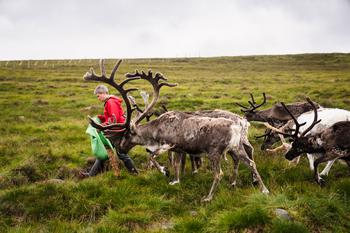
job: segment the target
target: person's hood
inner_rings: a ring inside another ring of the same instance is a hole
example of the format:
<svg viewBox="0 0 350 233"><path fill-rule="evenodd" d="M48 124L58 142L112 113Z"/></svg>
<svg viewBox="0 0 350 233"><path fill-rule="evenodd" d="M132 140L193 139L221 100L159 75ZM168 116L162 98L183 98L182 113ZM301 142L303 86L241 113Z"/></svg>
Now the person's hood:
<svg viewBox="0 0 350 233"><path fill-rule="evenodd" d="M111 96L107 99L112 99L118 101L120 103L124 102L122 101L124 100L116 96Z"/></svg>

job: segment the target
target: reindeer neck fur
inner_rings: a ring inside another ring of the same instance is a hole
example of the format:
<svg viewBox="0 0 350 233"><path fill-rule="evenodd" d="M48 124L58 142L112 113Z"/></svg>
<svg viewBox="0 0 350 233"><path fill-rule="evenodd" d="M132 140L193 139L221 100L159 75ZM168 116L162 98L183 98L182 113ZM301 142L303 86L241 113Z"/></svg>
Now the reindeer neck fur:
<svg viewBox="0 0 350 233"><path fill-rule="evenodd" d="M325 151L323 144L324 144L321 138L321 133L316 133L318 134L310 135L306 136L306 139L309 145L308 144L308 149L304 152L309 153L324 153Z"/></svg>

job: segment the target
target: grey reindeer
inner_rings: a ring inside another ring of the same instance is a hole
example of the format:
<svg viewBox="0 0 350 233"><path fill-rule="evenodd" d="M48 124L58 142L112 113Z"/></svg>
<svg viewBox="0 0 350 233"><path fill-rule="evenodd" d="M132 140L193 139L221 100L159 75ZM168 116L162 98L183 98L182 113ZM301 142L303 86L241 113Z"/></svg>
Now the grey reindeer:
<svg viewBox="0 0 350 233"><path fill-rule="evenodd" d="M166 112L159 117L147 123L140 124L156 103L159 97L159 92L162 86L167 86L172 87L176 85L165 82L167 80L161 73L156 73L153 78L153 74L150 70L146 73L136 71L135 73L126 75L126 79L118 85L114 80L115 73L118 68L121 60L115 65L109 78L106 75L103 59L100 63L101 72L100 76L96 75L92 68L84 76L85 81L97 81L104 82L111 85L118 91L125 102L127 114L125 123L113 123L109 125L101 125L95 122L90 118L91 124L98 129L105 132L106 134L122 152L127 152L135 146L140 145L146 147L146 149L154 154L158 154L169 150L181 153L198 154L204 153L208 155L214 178L208 195L203 198L202 201L210 201L223 175L220 165L220 161L223 154L227 151L234 160L241 160L249 167L258 181L260 188L263 193L269 193L262 180L256 168L255 162L248 157L243 144L245 135L244 130L245 124L222 118L214 118L199 116L182 112L174 111ZM151 102L144 111L132 120L131 117L133 110L127 96L128 92L136 89L124 89L125 84L136 79L141 79L150 83L153 88L153 98Z"/></svg>
<svg viewBox="0 0 350 233"><path fill-rule="evenodd" d="M227 119L232 121L236 124L242 124L242 143L245 151L248 156L251 160L254 160L253 155L254 149L250 143L248 139L248 128L250 124L247 121L247 120L237 114L228 111L217 109L213 110L203 110L192 112L186 112L187 114L191 114L197 116L207 117L214 118L222 118ZM174 169L175 171L175 179L169 184L175 184L180 182L180 166L182 165L185 155L184 153L178 153L175 157ZM232 187L236 185L236 179L238 175L239 161L238 157L233 157L234 163L233 175L231 183ZM253 172L252 171L253 184L258 184L258 181ZM190 155L194 157L199 155ZM193 172L193 167L192 170Z"/></svg>

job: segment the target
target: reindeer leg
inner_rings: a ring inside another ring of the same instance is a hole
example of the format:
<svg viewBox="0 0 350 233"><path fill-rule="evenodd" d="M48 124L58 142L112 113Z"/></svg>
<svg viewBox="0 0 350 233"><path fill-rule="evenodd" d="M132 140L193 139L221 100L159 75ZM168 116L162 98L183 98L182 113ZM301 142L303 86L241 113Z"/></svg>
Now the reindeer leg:
<svg viewBox="0 0 350 233"><path fill-rule="evenodd" d="M264 194L268 194L269 192L265 185L264 184L258 171L257 171L255 162L249 158L247 154L246 154L244 150L240 150L240 153L236 153L242 155L239 158L250 168L257 180L260 187L260 189Z"/></svg>
<svg viewBox="0 0 350 233"><path fill-rule="evenodd" d="M228 160L225 152L223 155L224 160L227 162Z"/></svg>
<svg viewBox="0 0 350 233"><path fill-rule="evenodd" d="M314 171L314 165L315 159L313 155L314 154L311 154L307 153L307 157L309 161L309 165L311 170Z"/></svg>
<svg viewBox="0 0 350 233"><path fill-rule="evenodd" d="M198 173L198 169L196 161L196 157L194 155L190 154L189 154L191 162L191 166L192 174Z"/></svg>
<svg viewBox="0 0 350 233"><path fill-rule="evenodd" d="M184 175L185 173L186 158L186 154L185 153L181 153L181 158L180 156L181 161L180 165L181 163L181 174Z"/></svg>
<svg viewBox="0 0 350 233"><path fill-rule="evenodd" d="M239 163L239 158L235 155L233 151L228 151L228 152L231 156L234 163L233 172L233 174L231 180L231 186L234 187L236 186L237 182L238 173Z"/></svg>
<svg viewBox="0 0 350 233"><path fill-rule="evenodd" d="M147 169L151 169L155 166L152 161L150 157L153 155L150 155L150 156L147 163Z"/></svg>
<svg viewBox="0 0 350 233"><path fill-rule="evenodd" d="M150 160L155 167L165 176L169 177L170 175L168 169L166 167L162 166L157 162L155 158L156 154L151 154L150 159Z"/></svg>
<svg viewBox="0 0 350 233"><path fill-rule="evenodd" d="M320 163L332 160L336 160L338 158L342 157L343 155L339 153L340 152L334 149L330 149L332 150L327 151L324 155L318 158L314 161L314 178L317 183L321 186L324 186L325 182L323 178L321 177L320 176L318 172L318 166Z"/></svg>
<svg viewBox="0 0 350 233"><path fill-rule="evenodd" d="M328 176L330 170L336 160L335 158L334 160L328 161L327 165L326 166L320 174L320 176Z"/></svg>
<svg viewBox="0 0 350 233"><path fill-rule="evenodd" d="M197 169L197 170L201 167L202 163L202 157L200 156L196 156L195 158L195 162Z"/></svg>
<svg viewBox="0 0 350 233"><path fill-rule="evenodd" d="M214 179L210 190L208 195L201 200L204 202L208 202L212 200L213 196L214 193L221 179L222 179L223 173L220 166L220 157L223 155L219 153L215 154L210 154L208 155L210 162L214 175Z"/></svg>
<svg viewBox="0 0 350 233"><path fill-rule="evenodd" d="M298 164L300 160L300 156L299 156L295 158L291 161L289 161L289 165L291 166L292 165L297 165Z"/></svg>
<svg viewBox="0 0 350 233"><path fill-rule="evenodd" d="M174 170L175 176L174 180L169 183L170 185L174 185L178 183L180 183L180 166L182 162L182 157L186 156L185 155L184 153L176 153L175 155L174 166Z"/></svg>
<svg viewBox="0 0 350 233"><path fill-rule="evenodd" d="M168 155L169 167L174 167L175 163L174 165L174 152L170 151L168 151Z"/></svg>
<svg viewBox="0 0 350 233"><path fill-rule="evenodd" d="M249 158L250 159L253 161L254 161L254 159L253 155L254 149L251 145L247 139L247 142L243 143L243 146L245 151ZM258 180L254 173L255 172L251 172L252 176L252 182L254 186L259 184Z"/></svg>
<svg viewBox="0 0 350 233"><path fill-rule="evenodd" d="M328 160L326 159L328 159L326 155L323 156L315 160L313 166L314 164L314 178L317 183L321 186L324 186L325 182L323 178L321 177L320 176L318 172L318 165L323 162Z"/></svg>

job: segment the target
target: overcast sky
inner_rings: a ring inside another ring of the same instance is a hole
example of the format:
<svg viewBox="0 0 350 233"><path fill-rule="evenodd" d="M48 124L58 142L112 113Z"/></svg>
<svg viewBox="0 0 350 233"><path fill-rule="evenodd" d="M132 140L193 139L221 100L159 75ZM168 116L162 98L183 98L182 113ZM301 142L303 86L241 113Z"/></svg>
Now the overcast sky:
<svg viewBox="0 0 350 233"><path fill-rule="evenodd" d="M15 59L52 59L75 58L123 58L146 57L193 57L249 55L262 54L317 53L326 52L350 52L350 0L297 0L293 1L273 0L146 0L60 0L56 1L42 0L0 0L0 60Z"/></svg>

